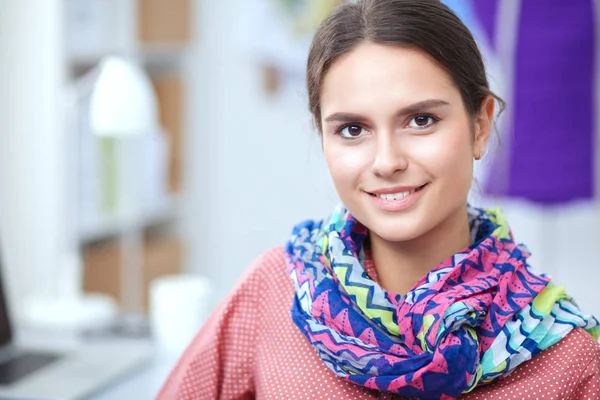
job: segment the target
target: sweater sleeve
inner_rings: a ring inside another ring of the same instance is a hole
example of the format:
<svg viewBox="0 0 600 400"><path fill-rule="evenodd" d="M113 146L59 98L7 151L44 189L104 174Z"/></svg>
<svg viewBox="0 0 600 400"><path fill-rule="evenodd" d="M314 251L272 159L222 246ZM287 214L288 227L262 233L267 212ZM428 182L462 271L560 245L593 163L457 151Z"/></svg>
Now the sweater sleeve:
<svg viewBox="0 0 600 400"><path fill-rule="evenodd" d="M262 259L258 259L229 295L212 314L180 358L157 396L157 400L215 400L241 399L248 400L254 398L253 364L256 339L258 311L256 305L259 292L259 267Z"/></svg>
<svg viewBox="0 0 600 400"><path fill-rule="evenodd" d="M572 399L575 400L600 399L600 346L596 346L596 350L595 355L589 363L579 379L573 393Z"/></svg>

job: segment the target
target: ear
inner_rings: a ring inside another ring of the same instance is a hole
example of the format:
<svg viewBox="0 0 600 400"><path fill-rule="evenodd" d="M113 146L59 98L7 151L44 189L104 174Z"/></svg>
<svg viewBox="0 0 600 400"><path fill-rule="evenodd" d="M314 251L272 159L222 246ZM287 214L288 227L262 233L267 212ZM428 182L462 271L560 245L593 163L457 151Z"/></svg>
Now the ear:
<svg viewBox="0 0 600 400"><path fill-rule="evenodd" d="M485 153L486 149L491 133L493 117L494 117L495 102L493 96L489 95L483 101L478 115L475 121L475 135L473 149L473 157L477 160L481 159Z"/></svg>

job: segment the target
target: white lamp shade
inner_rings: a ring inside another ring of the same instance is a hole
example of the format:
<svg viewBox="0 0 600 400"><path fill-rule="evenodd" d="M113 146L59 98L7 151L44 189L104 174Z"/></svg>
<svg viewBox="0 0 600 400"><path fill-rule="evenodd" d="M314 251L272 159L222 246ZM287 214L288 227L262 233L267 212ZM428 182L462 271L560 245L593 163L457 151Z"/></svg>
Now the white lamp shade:
<svg viewBox="0 0 600 400"><path fill-rule="evenodd" d="M120 137L144 134L157 129L158 125L158 116L156 96L151 82L147 75L138 65L118 57L109 56L100 63L98 76L91 93L90 114L90 120L92 131L98 136Z"/></svg>

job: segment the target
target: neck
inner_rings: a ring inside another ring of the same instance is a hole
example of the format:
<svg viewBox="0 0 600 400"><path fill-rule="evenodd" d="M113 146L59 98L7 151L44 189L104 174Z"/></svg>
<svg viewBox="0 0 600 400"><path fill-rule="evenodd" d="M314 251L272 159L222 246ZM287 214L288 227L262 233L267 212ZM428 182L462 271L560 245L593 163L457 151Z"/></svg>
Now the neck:
<svg viewBox="0 0 600 400"><path fill-rule="evenodd" d="M406 294L420 279L443 261L471 244L471 239L469 230L467 209L466 205L457 210L444 221L430 231L413 240L402 242L389 242L371 232L370 237L370 248L377 274L379 283L385 290L400 294Z"/></svg>

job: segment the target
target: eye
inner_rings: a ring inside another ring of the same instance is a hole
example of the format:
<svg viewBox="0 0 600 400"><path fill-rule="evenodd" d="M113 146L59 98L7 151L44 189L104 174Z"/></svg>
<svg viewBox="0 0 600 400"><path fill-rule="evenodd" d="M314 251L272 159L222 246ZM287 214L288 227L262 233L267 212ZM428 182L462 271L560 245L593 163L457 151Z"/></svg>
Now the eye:
<svg viewBox="0 0 600 400"><path fill-rule="evenodd" d="M367 132L365 129L358 125L352 124L348 124L350 125L345 125L339 128L337 132L343 137L349 139L355 139L360 137L364 135L363 134Z"/></svg>
<svg viewBox="0 0 600 400"><path fill-rule="evenodd" d="M422 114L414 117L410 120L409 125L411 128L418 129L424 129L429 127L435 123L436 121L437 123L437 118L431 115L427 114Z"/></svg>

